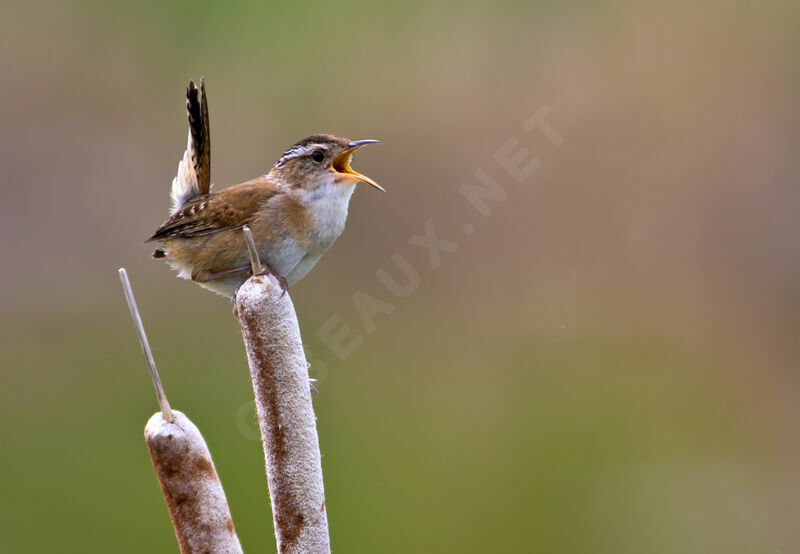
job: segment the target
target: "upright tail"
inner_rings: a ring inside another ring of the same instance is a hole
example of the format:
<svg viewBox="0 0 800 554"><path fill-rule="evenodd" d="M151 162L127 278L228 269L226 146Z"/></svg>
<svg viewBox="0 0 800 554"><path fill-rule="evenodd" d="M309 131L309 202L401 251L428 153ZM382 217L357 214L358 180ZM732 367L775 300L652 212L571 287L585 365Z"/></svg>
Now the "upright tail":
<svg viewBox="0 0 800 554"><path fill-rule="evenodd" d="M178 166L177 174L173 180L171 190L171 204L170 215L174 214L190 199L201 194L207 194L211 189L210 174L210 130L207 101L204 81L201 77L199 90L191 80L187 90L187 108L189 127L186 151Z"/></svg>

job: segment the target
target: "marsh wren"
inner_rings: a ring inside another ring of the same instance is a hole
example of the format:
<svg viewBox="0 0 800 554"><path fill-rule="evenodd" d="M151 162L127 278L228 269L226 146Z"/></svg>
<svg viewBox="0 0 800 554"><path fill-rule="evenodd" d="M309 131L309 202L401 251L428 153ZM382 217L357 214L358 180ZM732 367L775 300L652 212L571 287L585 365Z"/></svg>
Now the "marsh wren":
<svg viewBox="0 0 800 554"><path fill-rule="evenodd" d="M364 145L380 142L372 139L353 141L338 136L323 134L310 136L289 147L266 175L211 193L209 120L204 82L201 78L199 89L190 81L187 93L189 131L187 148L172 183L170 216L148 240L160 243L152 257L165 259L183 277L224 296L233 297L237 289L250 275L251 267L242 229L246 224L250 228L262 262L285 288L305 276L315 265L344 229L349 202L357 183L365 183L385 192L379 184L350 168L353 153Z"/></svg>

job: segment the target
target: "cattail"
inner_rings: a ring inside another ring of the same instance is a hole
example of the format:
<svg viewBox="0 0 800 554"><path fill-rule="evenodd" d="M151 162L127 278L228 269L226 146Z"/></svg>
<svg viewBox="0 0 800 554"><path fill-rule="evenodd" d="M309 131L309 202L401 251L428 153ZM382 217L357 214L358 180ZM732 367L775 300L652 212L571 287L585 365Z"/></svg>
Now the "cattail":
<svg viewBox="0 0 800 554"><path fill-rule="evenodd" d="M209 451L199 429L182 413L173 409L174 422L167 421L159 411L151 417L145 428L145 439L163 493L182 554L195 553L241 553L242 549L238 540L222 486L217 474Z"/></svg>
<svg viewBox="0 0 800 554"><path fill-rule="evenodd" d="M254 268L254 276L242 285L236 294L236 308L247 352L266 462L266 470L278 549L281 554L310 553L329 553L330 548L319 445L311 396L308 369L296 316L291 300L274 277L258 275L255 269L259 264L248 228L244 228Z"/></svg>
<svg viewBox="0 0 800 554"><path fill-rule="evenodd" d="M154 385L161 410L152 416L145 426L145 439L163 493L182 554L195 553L241 553L242 549L236 534L224 492L205 441L196 426L182 413L170 408L159 377L125 269L121 268L119 272L125 294Z"/></svg>

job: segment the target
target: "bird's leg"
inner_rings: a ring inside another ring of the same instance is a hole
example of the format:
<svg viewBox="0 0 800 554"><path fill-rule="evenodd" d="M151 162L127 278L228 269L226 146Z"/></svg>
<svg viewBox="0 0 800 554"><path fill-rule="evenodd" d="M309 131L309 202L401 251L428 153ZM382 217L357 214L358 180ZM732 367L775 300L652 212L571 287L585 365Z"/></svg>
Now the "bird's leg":
<svg viewBox="0 0 800 554"><path fill-rule="evenodd" d="M230 275L250 271L250 265L246 265L244 266L238 267L216 273L209 273L202 276L204 281L207 281ZM194 278L194 274L193 276L193 280L199 280Z"/></svg>
<svg viewBox="0 0 800 554"><path fill-rule="evenodd" d="M233 268L216 273L209 273L193 271L192 276L192 280L199 282L204 282L223 277L239 273L248 272L252 271L251 265L247 265ZM264 269L259 275L272 275L277 279L284 295L288 288L288 283L285 278L268 264L261 262Z"/></svg>
<svg viewBox="0 0 800 554"><path fill-rule="evenodd" d="M216 273L209 273L193 271L192 279L197 282L204 282L234 274L252 271L251 266L247 265L226 270ZM268 264L262 263L264 269L262 272L256 275L272 275L277 279L282 290L282 295L285 294L288 288L288 283L285 278Z"/></svg>

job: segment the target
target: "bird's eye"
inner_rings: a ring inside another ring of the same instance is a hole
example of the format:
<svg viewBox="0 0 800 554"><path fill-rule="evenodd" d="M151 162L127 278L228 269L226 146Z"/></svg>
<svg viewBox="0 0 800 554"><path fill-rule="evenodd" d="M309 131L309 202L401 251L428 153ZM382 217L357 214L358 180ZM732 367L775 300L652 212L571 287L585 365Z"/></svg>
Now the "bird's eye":
<svg viewBox="0 0 800 554"><path fill-rule="evenodd" d="M324 154L322 151L318 150L312 153L312 159L316 162L320 163L322 162L324 158Z"/></svg>

